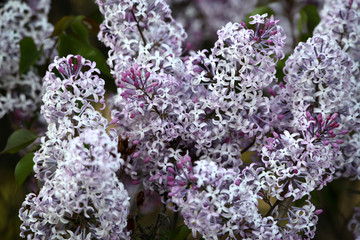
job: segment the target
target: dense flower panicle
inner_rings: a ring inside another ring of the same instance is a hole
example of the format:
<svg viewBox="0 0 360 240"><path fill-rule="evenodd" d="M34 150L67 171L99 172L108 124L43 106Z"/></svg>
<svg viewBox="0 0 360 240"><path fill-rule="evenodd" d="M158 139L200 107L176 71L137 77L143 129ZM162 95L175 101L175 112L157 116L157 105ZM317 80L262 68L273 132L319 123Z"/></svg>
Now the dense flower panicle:
<svg viewBox="0 0 360 240"><path fill-rule="evenodd" d="M318 221L318 215L323 211L320 209L316 209L314 205L308 200L307 200L305 205L301 207L297 207L293 206L287 211L287 217L283 218L283 220L288 221L282 229L282 239L311 239L315 237L316 225Z"/></svg>
<svg viewBox="0 0 360 240"><path fill-rule="evenodd" d="M100 103L104 106L104 80L98 76L99 70L95 68L95 62L91 62L78 55L78 56L69 55L62 58L56 57L54 63L50 64L49 68L43 80L44 82L43 87L44 93L43 100L44 104L40 110L48 124L48 130L45 136L41 140L41 148L35 153L34 162L34 170L38 179L44 181L52 177L58 163L64 160L63 149L67 146L70 139L84 131L84 129L105 129L108 123L106 119L90 104L95 103Z"/></svg>
<svg viewBox="0 0 360 240"><path fill-rule="evenodd" d="M289 111L293 114L295 123L304 114L308 107L312 108L315 113L320 113L324 115L328 115L336 112L342 117L349 116L354 105L353 100L354 96L354 83L352 71L353 62L347 53L341 50L335 41L328 36L315 35L305 43L301 43L295 48L294 52L287 60L284 68L286 87L281 90L286 92L283 96L291 99L287 107L290 107ZM345 126L350 126L355 124L356 118L349 119L347 123L342 121Z"/></svg>
<svg viewBox="0 0 360 240"><path fill-rule="evenodd" d="M184 218L185 223L192 231L195 238L199 232L204 239L217 239L225 235L230 239L248 238L249 239L295 239L300 238L301 234L309 238L313 238L315 233L317 220L319 211L316 211L314 205L309 201L301 207L291 207L285 210L285 217L283 211L280 207L276 207L270 211L268 216L262 216L258 209L258 202L262 197L257 186L261 186L260 179L257 175L263 171L263 168L257 168L254 164L250 168L246 168L240 173L235 172L233 168L227 168L218 167L216 163L204 160L197 161L193 167L189 155L182 156L174 167L168 167L169 174L166 180L169 190L168 199L167 203L176 205L175 211L180 211Z"/></svg>
<svg viewBox="0 0 360 240"><path fill-rule="evenodd" d="M42 94L41 78L38 73L36 69L30 67L30 70L20 76L11 74L0 76L0 90L5 90L0 95L0 118L6 114L15 110L20 110L19 114L20 113L23 115L29 114L30 115L38 109L42 100L38 96Z"/></svg>
<svg viewBox="0 0 360 240"><path fill-rule="evenodd" d="M266 114L269 109L267 97L263 96L263 89L275 80L275 68L277 59L283 58L284 36L281 35L282 29L276 25L277 21L272 17L264 19L267 15L260 16L256 15L255 19L261 18L263 20L251 22L255 25L256 30L248 29L245 25L234 23L229 23L224 27L218 31L219 40L217 40L211 53L208 56L206 51L201 51L194 55L186 62L191 81L194 86L203 85L210 93L204 98L199 98L199 101L204 103L202 107L209 109L215 116L211 122L215 125L221 123L232 130L241 131L252 137L268 131Z"/></svg>
<svg viewBox="0 0 360 240"><path fill-rule="evenodd" d="M194 94L190 89L190 85L184 77L185 69L181 56L182 52L182 43L186 36L183 27L173 20L169 7L165 1L96 1L105 17L98 38L110 47L108 63L115 75L116 83L118 87L118 93L113 99L112 123L116 123L119 127L120 134L130 142L132 147L136 147L133 153L126 157L126 172L132 176L137 181L141 179L146 186L151 173L155 172L167 165L169 159L167 155L174 144L181 138L186 141L180 145L194 144L194 141L184 129L188 128L191 123L185 114L195 107L192 100Z"/></svg>
<svg viewBox="0 0 360 240"><path fill-rule="evenodd" d="M360 179L360 133L356 132L350 136L348 133L343 139L344 143L340 145L340 153L338 157L335 161L336 167L337 165L338 170L335 174L335 177L340 177L349 178L354 180L356 179Z"/></svg>
<svg viewBox="0 0 360 240"><path fill-rule="evenodd" d="M360 45L360 41L359 37L360 33L360 0L331 0L329 1L325 1L324 7L320 13L321 17L321 20L314 30L314 34L324 35L328 35L337 42L340 47L345 51L348 52L351 57L356 63L358 69L360 66L360 55L359 51Z"/></svg>
<svg viewBox="0 0 360 240"><path fill-rule="evenodd" d="M330 1L326 1L321 12L321 21L315 29L313 34L327 35L336 41L339 46L343 51L347 52L353 61L352 70L352 74L355 76L352 79L352 90L350 93L344 89L344 93L346 93L352 101L350 102L347 113L341 116L342 120L349 131L356 131L360 126L360 81L359 82L360 74L360 55L359 51L360 45L360 1L358 0L341 1L337 0L332 0ZM342 85L339 89L343 89Z"/></svg>
<svg viewBox="0 0 360 240"><path fill-rule="evenodd" d="M79 56L56 57L44 77L42 113L49 126L34 157L36 178L44 185L37 194L28 194L19 213L22 222L20 235L29 239L130 239L130 234L126 228L130 205L129 196L117 176L120 169L132 178L134 184L142 183L141 188L159 193L165 206L180 213L195 238L200 236L207 239L309 239L314 237L320 211L310 201L312 191L320 189L337 177L343 176L360 177L359 142L359 103L357 52L357 37L348 31L356 31L358 1L350 1L342 6L341 11L324 8L322 16L330 19L331 25L317 28L328 33L316 34L304 43L300 43L286 62L284 69L285 77L276 85L276 68L279 60L284 58L285 35L277 20L267 14L250 16L250 23L228 23L217 32L218 38L212 49L193 52L187 57L182 56L191 46L182 47L187 36L182 26L175 21L166 0L96 0L104 18L98 37L109 49L108 61L118 89L112 100L112 119L110 123L91 104L98 103L105 106L104 84L94 63ZM209 11L221 2L230 6L240 6L241 1L226 0L206 2L201 0L190 3L202 11L204 20L213 14L214 25L225 12L223 8ZM41 0L31 2L24 14L35 9L44 14L49 9L36 7ZM106 132L108 124L116 124L118 130ZM191 6L186 0L175 0L171 1ZM357 225L353 219L351 228L356 229Z"/></svg>
<svg viewBox="0 0 360 240"><path fill-rule="evenodd" d="M65 161L59 163L52 179L45 182L38 195L29 194L20 210L20 217L23 222L21 226L21 236L36 239L128 239L129 235L125 229L127 223L126 219L129 211L129 199L128 194L123 185L118 180L115 173L123 163L117 151L117 141L110 138L103 128L103 130L86 130L77 137L71 140L63 151Z"/></svg>
<svg viewBox="0 0 360 240"><path fill-rule="evenodd" d="M339 131L336 129L340 125L336 122L337 118L337 114L330 115L323 119L321 114L314 116L307 112L307 116L302 121L303 128L299 128L298 133L291 133L287 131L279 135L275 132L273 137L267 138L267 142L262 149L262 160L266 170L258 176L264 185L263 188L270 196L274 196L280 200L291 197L293 201L300 199L305 196L315 189L320 189L333 179L333 175L337 166L335 166L335 160L339 154L340 148L339 144L343 144L342 135L348 133Z"/></svg>
<svg viewBox="0 0 360 240"><path fill-rule="evenodd" d="M32 114L40 105L41 84L40 82L41 78L36 70L33 66L25 73L20 76L19 72L20 52L20 41L25 37L30 37L34 40L35 44L38 49L42 48L43 54L35 65L40 65L44 63L46 56L50 55L53 50L54 40L48 39L54 27L48 22L47 17L50 5L50 1L46 0L38 1L31 1L27 4L21 1L15 0L11 0L6 2L0 10L0 91L0 118L6 114L19 108L21 114Z"/></svg>
<svg viewBox="0 0 360 240"><path fill-rule="evenodd" d="M0 68L0 76L11 74L16 74L18 71L20 59L20 47L19 42L25 37L32 37L38 48L40 48L43 44L43 51L48 52L55 42L47 37L51 34L53 27L47 20L47 16L51 1L45 0L36 4L29 5L18 0L9 0L0 10L0 16L1 20L0 27L2 33L0 37L1 41Z"/></svg>
<svg viewBox="0 0 360 240"><path fill-rule="evenodd" d="M97 3L101 11L105 17L104 21L101 25L98 37L106 46L110 47L108 63L115 77L118 81L122 78L122 74L128 70L127 66L135 61L142 66L149 66L155 71L165 68L166 70L166 65L174 61L175 65L179 63L178 57L182 54L182 41L186 38L186 34L181 25L173 20L169 7L164 0L148 1L132 1L128 0L124 1L104 1L98 0Z"/></svg>
<svg viewBox="0 0 360 240"><path fill-rule="evenodd" d="M104 96L105 92L104 87L105 81L98 76L101 72L95 67L96 63L85 59L79 55L77 56L69 55L65 58L54 57L54 63L50 64L47 72L43 80L44 84L43 86L45 93L43 97L44 104L41 111L48 123L55 122L66 116L80 115L88 108L94 108L90 105L92 102L104 104Z"/></svg>
<svg viewBox="0 0 360 240"><path fill-rule="evenodd" d="M174 173L168 177L167 183L170 188L169 199L169 203L176 204L184 218L185 224L192 230L194 238L199 233L206 239L217 239L217 237L228 234L232 239L236 239L236 236L246 237L246 229L252 228L260 216L257 207L257 198L249 186L242 183L241 176L231 169L220 168L214 162L202 161L197 161L194 167L191 166L191 160L189 156L184 156L178 163L175 169L169 167L168 171Z"/></svg>

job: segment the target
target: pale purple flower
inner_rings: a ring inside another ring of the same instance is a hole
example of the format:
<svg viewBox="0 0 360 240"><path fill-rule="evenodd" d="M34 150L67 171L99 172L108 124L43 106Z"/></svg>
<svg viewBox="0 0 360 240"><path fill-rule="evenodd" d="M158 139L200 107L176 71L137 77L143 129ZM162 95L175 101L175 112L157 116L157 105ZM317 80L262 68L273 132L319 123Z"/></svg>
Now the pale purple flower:
<svg viewBox="0 0 360 240"><path fill-rule="evenodd" d="M107 120L97 111L93 108L92 103L102 103L104 106L104 80L98 76L99 70L95 68L95 62L91 62L78 55L78 56L69 55L65 58L55 58L54 63L50 64L49 69L45 75L43 88L45 92L43 98L43 104L41 112L48 123L47 135L41 138L41 148L35 153L34 162L34 170L38 179L44 181L52 177L58 163L64 161L64 155L63 150L68 144L68 140L78 135L86 129L105 129L108 124Z"/></svg>
<svg viewBox="0 0 360 240"><path fill-rule="evenodd" d="M329 115L337 112L344 121L339 122L347 128L355 124L354 119L346 121L347 116L351 115L351 111L357 106L352 102L356 95L355 92L353 69L353 61L346 52L342 51L335 41L328 36L315 35L305 43L301 43L295 48L294 53L287 59L284 69L285 76L284 80L286 84L284 88L279 88L277 93L282 96L274 99L273 111L277 112L289 120L293 117L293 122L288 125L297 125L297 120L306 114L304 113L311 108L314 113L320 113L324 115ZM287 117L285 114L291 115Z"/></svg>
<svg viewBox="0 0 360 240"><path fill-rule="evenodd" d="M45 182L38 195L32 193L28 195L20 210L19 216L23 222L21 226L21 236L36 239L94 239L129 239L129 234L125 228L127 224L127 217L129 210L129 196L122 183L118 181L116 173L123 161L117 151L117 141L109 137L105 130L86 130L80 136L70 140L63 152L65 160L59 163L53 177Z"/></svg>
<svg viewBox="0 0 360 240"><path fill-rule="evenodd" d="M338 44L344 51L348 52L352 59L356 62L358 70L359 72L360 56L358 49L360 48L360 41L359 37L360 33L360 0L330 0L328 1L324 1L324 6L320 13L321 17L321 20L314 30L314 34L327 35L334 39Z"/></svg>
<svg viewBox="0 0 360 240"><path fill-rule="evenodd" d="M79 55L77 56L69 55L65 58L54 57L54 63L50 64L43 81L44 83L43 88L45 92L43 99L44 104L41 111L48 123L57 121L66 116L80 115L88 108L93 109L91 102L104 104L104 96L105 92L104 87L105 81L97 75L101 72L95 67L96 63L85 59Z"/></svg>
<svg viewBox="0 0 360 240"><path fill-rule="evenodd" d="M199 102L203 104L202 109L208 109L209 115L214 114L215 116L212 121L213 125L220 127L220 124L226 128L236 131L241 131L251 137L269 130L267 113L270 107L267 97L263 96L263 89L271 84L275 79L275 71L276 61L283 57L284 36L281 35L282 29L276 25L276 21L272 18L266 20L266 24L258 24L256 31L249 29L243 25L235 23L229 23L224 27L218 31L219 40L217 40L211 53L207 55L207 51L200 51L189 58L186 64L191 83L196 86L204 86L210 93L199 97ZM215 129L211 125L210 129ZM223 135L218 135L219 139Z"/></svg>
<svg viewBox="0 0 360 240"><path fill-rule="evenodd" d="M346 133L336 130L340 125L336 122L337 118L337 113L323 118L321 114L314 116L307 112L307 116L303 119L301 124L303 127L298 129L298 132L292 133L286 131L282 134L274 133L274 138L267 138L267 142L262 149L262 160L265 166L265 170L259 176L263 188L269 195L274 196L280 200L291 197L294 201L308 195L315 189L320 189L328 183L332 181L335 170L335 160L340 151L339 145L343 143L342 135Z"/></svg>
<svg viewBox="0 0 360 240"><path fill-rule="evenodd" d="M98 37L106 46L110 47L108 63L115 77L119 81L122 77L122 73L126 72L129 63L133 63L136 59L138 64L143 66L150 65L153 70L157 71L172 57L179 57L182 52L181 44L186 37L186 34L181 25L174 21L171 15L171 11L165 1L161 0L153 1L142 1L138 0L134 1L127 0L123 1L107 1L100 0L96 1L99 6L101 12L105 17L104 21L101 25Z"/></svg>
<svg viewBox="0 0 360 240"><path fill-rule="evenodd" d="M169 175L167 183L170 189L169 197L169 203L176 204L183 217L186 225L191 229L194 237L199 233L206 239L216 239L221 236L228 234L233 240L238 236L247 237L246 229L253 228L256 222L260 217L257 207L257 197L254 193L249 185L242 183L243 179L240 175L231 169L227 169L219 167L214 162L202 161L197 161L194 167L191 166L191 158L187 155L180 159L175 168L169 168L168 171L174 175Z"/></svg>
<svg viewBox="0 0 360 240"><path fill-rule="evenodd" d="M265 18L269 15L266 13L261 15L257 14L253 16L248 17L254 19L248 23L254 25L260 24L264 24L265 20Z"/></svg>

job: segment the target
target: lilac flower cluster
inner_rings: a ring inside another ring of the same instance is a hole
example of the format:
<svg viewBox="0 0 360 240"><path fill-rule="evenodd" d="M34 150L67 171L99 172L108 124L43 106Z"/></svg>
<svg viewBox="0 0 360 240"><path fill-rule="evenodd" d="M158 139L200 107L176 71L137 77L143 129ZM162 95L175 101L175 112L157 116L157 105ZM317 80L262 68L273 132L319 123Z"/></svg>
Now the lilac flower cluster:
<svg viewBox="0 0 360 240"><path fill-rule="evenodd" d="M9 0L0 10L0 93L0 119L6 114L18 109L23 115L28 114L33 114L39 107L41 102L39 96L41 92L41 78L37 72L36 68L32 67L25 73L20 76L19 72L20 52L20 47L19 42L25 37L31 37L39 50L41 46L44 54L37 62L38 66L45 63L45 56L52 55L54 41L48 38L53 30L53 26L48 22L47 17L50 7L50 0L31 1L27 4L22 1L14 0Z"/></svg>
<svg viewBox="0 0 360 240"><path fill-rule="evenodd" d="M359 1L349 1L338 10L330 9L337 1L326 4L322 13L323 21L315 31L314 36L299 44L285 62L284 77L277 80L276 69L278 62L284 58L285 36L278 20L267 14L251 16L249 23L228 23L217 32L218 38L211 49L192 52L184 56L189 47L184 44L186 34L182 26L175 21L165 0L97 0L100 11L104 16L98 37L109 49L107 62L115 79L117 94L109 98L112 107L110 123L94 108L93 103L105 104L104 82L94 64L80 56L56 57L45 76L42 112L48 124L48 130L34 159L36 176L44 184L39 194L29 194L20 211L22 236L30 238L130 239L130 233L125 230L129 204L128 194L115 174L120 168L145 190L159 192L165 206L180 213L195 238L214 239L310 239L315 236L316 226L321 209L317 209L311 201L311 192L321 189L335 178L344 177L360 178L359 88L358 43L356 33L359 25ZM354 218L349 226L356 231L358 224ZM109 124L116 125L117 129L106 131ZM127 149L120 149L123 142L127 143ZM235 1L223 1L231 5ZM201 1L195 1L201 7Z"/></svg>
<svg viewBox="0 0 360 240"><path fill-rule="evenodd" d="M116 60L110 62L119 92L114 98L113 123L118 125L120 134L128 139L134 152L125 158L126 170L136 183L141 182L146 188L160 192L169 208L180 212L194 236L201 235L206 239L215 239L224 235L233 238L298 238L302 235L310 239L314 236L319 212L309 200L300 207L291 203L309 196L315 188L319 189L332 179L334 171L333 161L339 150L334 129L338 127L337 113L323 119L308 111L295 127L274 138L267 138L266 134L277 127L281 120L295 119L293 114L289 117L281 117L274 103L282 94L269 90L274 96L265 95L264 90L276 80L275 67L278 60L284 58L285 37L273 16L267 18L267 14L253 16L249 27L244 24L229 23L218 32L218 39L209 54L206 50L193 53L188 57L181 57L181 46L174 42L170 45L164 37L155 45L149 35L149 22L162 27L161 15L153 15L151 6L145 1L139 2L98 2L105 18L99 38L110 48L109 59L114 59L113 53L117 51ZM123 31L116 31L117 24L108 24L114 14L122 25L133 24L131 35ZM254 163L249 166L241 160L242 154L250 150L260 150L254 156ZM157 11L169 14L168 9L163 1L154 1ZM260 201L269 204L267 214L262 214L259 209ZM169 44L168 51L163 54L152 49ZM168 27L177 26L168 14ZM143 49L150 41L152 45L145 55ZM351 74L344 66L344 73L348 78ZM351 66L350 60L345 55L344 59ZM176 39L183 39L180 31ZM126 47L125 42L134 43ZM145 12L140 17L137 12Z"/></svg>
<svg viewBox="0 0 360 240"><path fill-rule="evenodd" d="M189 61L187 61L187 68L190 74L190 80L193 86L200 85L208 91L206 97L199 97L198 101L203 104L203 109L213 113L214 117L212 124L221 129L224 135L227 128L245 133L250 137L267 132L269 127L267 115L268 109L268 98L263 95L262 89L266 87L275 80L275 68L277 60L283 58L284 37L281 33L282 31L281 27L277 26L273 16L265 20L267 14L254 16L250 24L254 25L255 30L249 29L243 24L229 23L217 32L219 38L216 42L211 54L206 57L206 51L202 51L190 57Z"/></svg>
<svg viewBox="0 0 360 240"><path fill-rule="evenodd" d="M349 0L345 1L335 0L326 1L322 10L320 13L321 15L321 21L314 30L314 34L328 35L337 42L344 51L348 52L351 57L357 64L356 66L359 68L360 54L358 50L360 46L360 41L359 37L360 32L359 19L360 11L359 13L360 3L358 0ZM334 6L338 6L335 9Z"/></svg>
<svg viewBox="0 0 360 240"><path fill-rule="evenodd" d="M128 194L123 185L118 179L116 174L123 162L117 149L118 139L114 131L110 130L110 136L106 131L108 124L106 119L93 107L91 103L100 103L104 105L104 80L97 75L99 72L94 63L79 56L68 55L65 59L56 57L50 66L43 80L44 91L42 113L49 125L46 136L41 139L41 147L35 154L34 160L35 164L34 168L37 179L43 182L43 186L38 194L31 193L26 197L19 214L20 218L23 222L21 226L21 236L30 239L127 239L129 234L125 229L127 223L126 219L129 211L129 199Z"/></svg>
<svg viewBox="0 0 360 240"><path fill-rule="evenodd" d="M117 142L112 140L102 128L95 130L86 130L68 142L67 147L63 150L64 160L58 163L58 166L51 179L46 181L37 196L32 193L27 196L20 210L20 218L23 222L21 226L21 236L30 239L122 239L128 238L128 233L124 232L127 223L126 219L128 214L129 201L127 192L117 178L115 173L119 168L122 161L117 151Z"/></svg>
<svg viewBox="0 0 360 240"><path fill-rule="evenodd" d="M108 122L99 112L95 110L91 103L100 103L104 104L104 80L98 77L99 70L95 67L95 63L89 61L80 56L69 55L65 58L61 58L55 57L54 63L50 64L49 68L43 80L43 103L41 112L48 124L48 130L45 136L41 138L41 149L35 153L34 161L35 165L34 170L38 179L45 181L50 178L56 168L57 163L64 159L63 149L68 145L68 140L80 134L86 129L106 128Z"/></svg>

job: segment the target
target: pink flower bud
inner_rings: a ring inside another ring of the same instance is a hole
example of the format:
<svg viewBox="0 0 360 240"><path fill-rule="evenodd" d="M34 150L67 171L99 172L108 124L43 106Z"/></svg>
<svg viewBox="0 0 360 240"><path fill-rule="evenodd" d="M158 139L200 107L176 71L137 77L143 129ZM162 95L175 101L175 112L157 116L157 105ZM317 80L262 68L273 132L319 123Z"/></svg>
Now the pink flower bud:
<svg viewBox="0 0 360 240"><path fill-rule="evenodd" d="M277 139L279 139L279 135L275 132L273 132L273 136Z"/></svg>
<svg viewBox="0 0 360 240"><path fill-rule="evenodd" d="M319 215L324 211L322 209L317 209L314 213L316 214L314 215Z"/></svg>
<svg viewBox="0 0 360 240"><path fill-rule="evenodd" d="M171 167L168 167L167 169L170 173L175 174L175 170Z"/></svg>
<svg viewBox="0 0 360 240"><path fill-rule="evenodd" d="M335 120L337 118L338 114L339 113L335 113L331 116L331 120Z"/></svg>

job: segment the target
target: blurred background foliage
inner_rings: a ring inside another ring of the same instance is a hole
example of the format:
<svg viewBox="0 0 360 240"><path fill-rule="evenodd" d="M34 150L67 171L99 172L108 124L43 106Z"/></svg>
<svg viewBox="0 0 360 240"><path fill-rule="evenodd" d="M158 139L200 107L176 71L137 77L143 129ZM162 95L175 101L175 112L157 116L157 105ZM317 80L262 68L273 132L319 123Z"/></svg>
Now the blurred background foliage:
<svg viewBox="0 0 360 240"><path fill-rule="evenodd" d="M351 181L343 179L339 179L334 181L322 190L314 192L312 196L313 201L317 207L323 209L323 213L319 216L319 220L315 239L352 239L351 234L347 230L347 223L351 217L354 205L359 205L360 201L359 195L360 190L358 181ZM0 239L9 240L21 239L19 236L19 227L21 223L18 217L18 211L27 193L37 191L35 179L30 175L21 187L17 186L14 173L16 165L23 155L21 153L14 154L4 154L0 155ZM102 22L102 17L93 1L89 0L56 0L52 2L51 11L49 17L51 23L55 26L60 20L65 21L71 20L76 23L72 27L76 28L77 16L83 16L79 19L85 18L90 21L92 20L98 23ZM59 39L63 38L63 42L64 46L61 53L63 55L70 53L72 49L78 51L81 47L84 55L92 50L98 51L88 58L92 57L98 62L98 66L102 71L107 84L107 89L113 92L115 86L105 62L101 55L106 56L106 50L104 46L96 40L96 34L84 29L77 30L84 32L84 42L77 42L77 40L66 39L58 32ZM309 4L299 10L297 22L298 39L294 42L304 41L311 36L311 32L319 21L319 17L317 13L317 9L315 5ZM144 194L144 199L143 208L138 215L142 219L138 219L144 227L149 226L149 230L156 217L160 208L160 203L152 203L157 201L155 196ZM17 129L26 123L14 123L9 116L5 116L0 121L0 151L4 149L10 135ZM180 225L176 230L167 234L167 239L192 239L189 234L189 230ZM267 7L262 6L255 9L250 15L258 13L261 14L272 10ZM286 60L283 60L278 62L278 70L277 77L280 79L284 76L281 70ZM294 1L289 0L281 2L289 5L294 4ZM259 6L266 2L275 2L273 1L260 1ZM172 214L172 218L179 217ZM133 195L138 194L134 190ZM104 65L99 66L99 62ZM135 213L140 209L135 209Z"/></svg>

